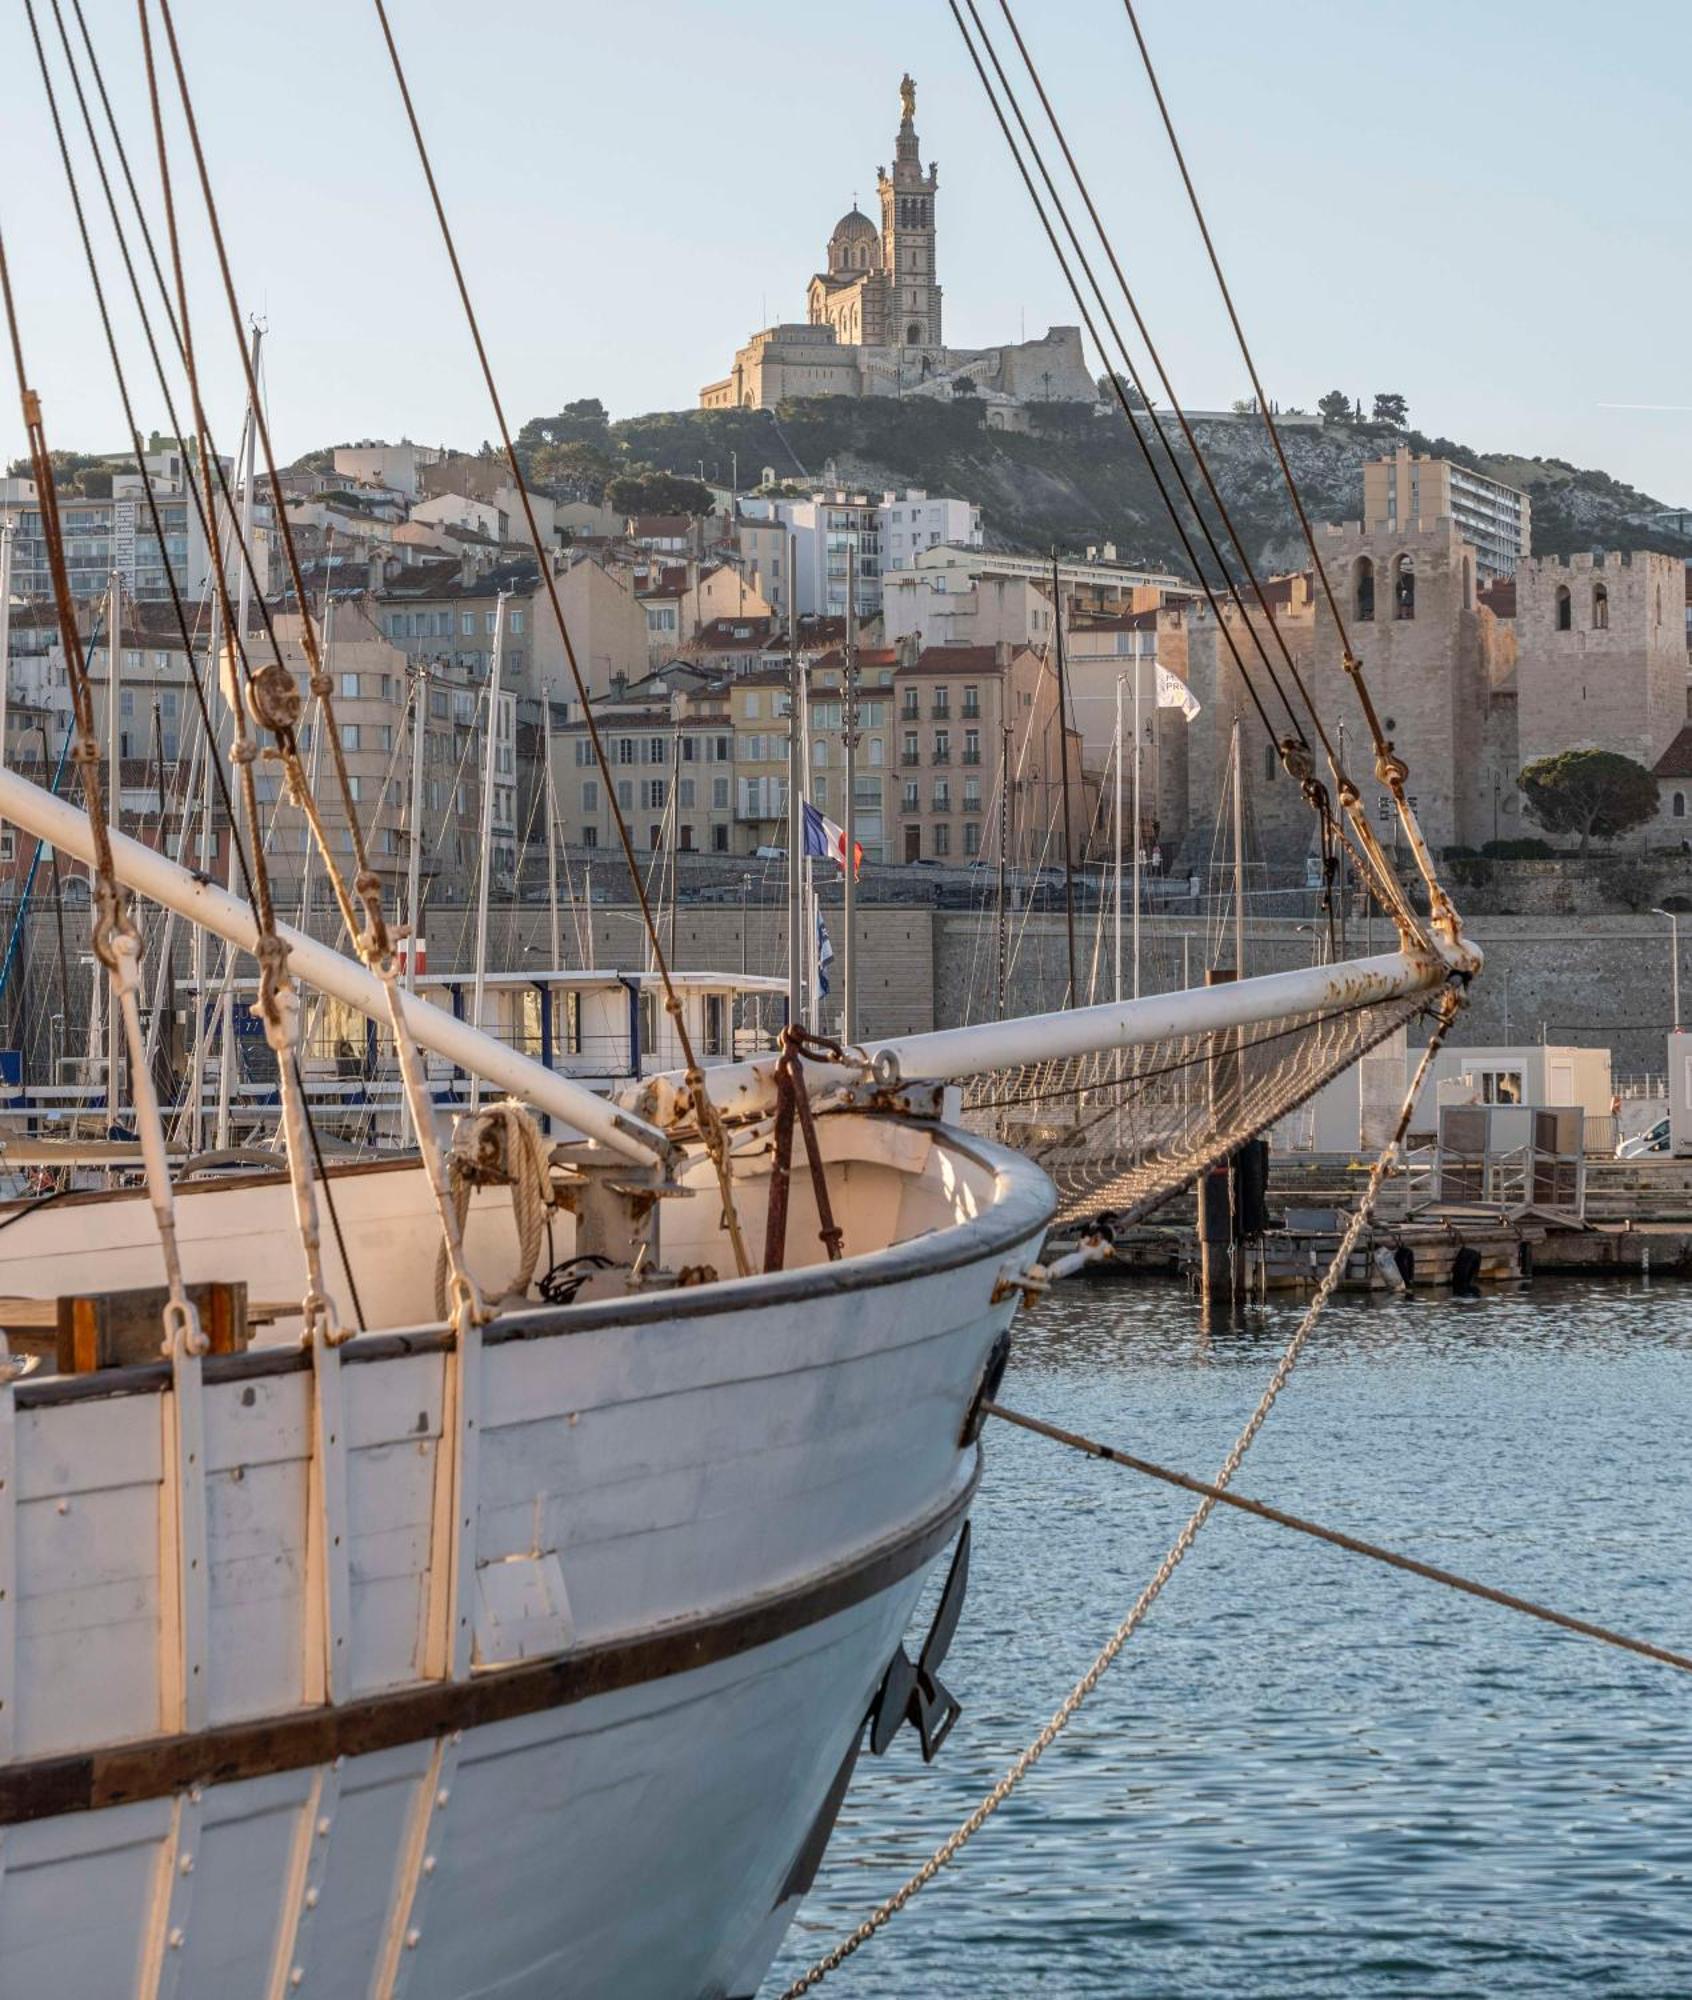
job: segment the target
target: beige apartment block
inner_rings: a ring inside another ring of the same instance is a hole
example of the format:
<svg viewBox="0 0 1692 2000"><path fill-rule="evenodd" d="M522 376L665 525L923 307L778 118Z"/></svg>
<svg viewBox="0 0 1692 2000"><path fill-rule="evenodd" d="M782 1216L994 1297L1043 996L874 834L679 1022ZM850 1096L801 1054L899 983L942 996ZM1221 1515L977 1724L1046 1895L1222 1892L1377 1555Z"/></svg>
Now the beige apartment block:
<svg viewBox="0 0 1692 2000"><path fill-rule="evenodd" d="M1512 575L1531 552L1531 502L1525 493L1453 462L1412 453L1407 446L1399 446L1393 454L1363 464L1364 526L1394 531L1422 522L1450 519L1474 550L1481 580Z"/></svg>
<svg viewBox="0 0 1692 2000"><path fill-rule="evenodd" d="M769 664L737 679L730 690L735 727L736 849L754 854L760 846L787 847L789 669ZM859 739L855 836L869 862L897 859L890 850L887 789L893 778L894 653L879 648L859 652ZM839 825L846 817L846 747L845 656L832 648L807 663L810 802Z"/></svg>
<svg viewBox="0 0 1692 2000"><path fill-rule="evenodd" d="M1539 559L1523 565L1516 578L1520 765L1567 749L1589 747L1614 750L1654 769L1687 721L1686 571L1680 559L1653 551Z"/></svg>
<svg viewBox="0 0 1692 2000"><path fill-rule="evenodd" d="M532 558L479 572L468 559L460 565L432 564L394 576L378 597L374 614L382 632L414 660L457 665L473 676L486 676L491 664L499 597L508 592L502 682L523 699L536 699L549 688L554 699L575 699L575 688L548 597ZM554 577L575 657L592 695L607 693L615 675L637 679L649 665L646 615L635 595L631 571L611 569L590 556L556 560Z"/></svg>
<svg viewBox="0 0 1692 2000"><path fill-rule="evenodd" d="M1002 643L996 646L943 646L911 653L892 673L895 704L890 733L896 741L898 791L894 861L958 864L998 855L998 800L1008 767L1009 851L1018 867L1063 862L1063 756L1068 748L1073 859L1083 859L1099 793L1083 774L1080 733L1060 727L1056 669L1048 653Z"/></svg>
<svg viewBox="0 0 1692 2000"><path fill-rule="evenodd" d="M613 796L638 853L655 856L673 844L683 852L734 852L734 738L727 695L712 690L693 695L653 688L635 695L595 703L595 717L612 771L609 795L584 721L577 719L553 730L552 761L561 840L568 845L617 852L618 843L611 806Z"/></svg>

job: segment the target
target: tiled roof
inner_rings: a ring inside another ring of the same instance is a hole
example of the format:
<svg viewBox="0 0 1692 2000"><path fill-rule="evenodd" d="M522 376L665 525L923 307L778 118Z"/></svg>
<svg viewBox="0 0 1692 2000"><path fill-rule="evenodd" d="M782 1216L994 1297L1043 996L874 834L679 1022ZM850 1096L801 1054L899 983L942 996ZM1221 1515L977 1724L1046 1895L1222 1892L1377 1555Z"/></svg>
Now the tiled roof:
<svg viewBox="0 0 1692 2000"><path fill-rule="evenodd" d="M1661 779L1681 779L1692 778L1692 722L1684 725L1654 767L1654 775Z"/></svg>
<svg viewBox="0 0 1692 2000"><path fill-rule="evenodd" d="M959 675L992 673L997 667L996 649L990 645L927 646L920 654L914 666L901 666L896 669L896 675L901 677L912 674Z"/></svg>
<svg viewBox="0 0 1692 2000"><path fill-rule="evenodd" d="M656 516L632 517L630 532L636 540L685 539L692 525L691 516Z"/></svg>

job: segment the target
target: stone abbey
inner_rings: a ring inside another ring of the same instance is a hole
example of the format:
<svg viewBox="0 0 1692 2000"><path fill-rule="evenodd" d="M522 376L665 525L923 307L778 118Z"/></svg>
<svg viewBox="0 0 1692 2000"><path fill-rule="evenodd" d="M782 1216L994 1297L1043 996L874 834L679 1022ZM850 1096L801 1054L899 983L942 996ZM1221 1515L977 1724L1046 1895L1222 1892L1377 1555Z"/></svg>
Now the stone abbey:
<svg viewBox="0 0 1692 2000"><path fill-rule="evenodd" d="M1014 412L1031 402L1097 400L1097 387L1088 371L1079 327L1054 327L1041 339L972 351L944 345L937 223L939 172L937 162L923 163L915 122L916 85L907 74L900 85L901 114L891 168L876 171L880 223L854 206L836 224L827 242L826 268L809 278L806 322L778 324L755 333L737 354L731 374L701 390L702 408L768 407L788 398L824 396L974 396L986 405L988 423L1011 424Z"/></svg>

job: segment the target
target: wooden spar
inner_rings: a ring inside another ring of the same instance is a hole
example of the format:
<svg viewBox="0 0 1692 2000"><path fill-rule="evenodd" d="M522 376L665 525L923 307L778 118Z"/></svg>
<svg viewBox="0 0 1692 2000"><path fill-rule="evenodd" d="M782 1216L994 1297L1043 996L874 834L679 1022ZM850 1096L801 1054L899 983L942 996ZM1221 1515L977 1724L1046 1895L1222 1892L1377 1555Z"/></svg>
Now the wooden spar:
<svg viewBox="0 0 1692 2000"><path fill-rule="evenodd" d="M1470 976L1481 968L1479 950L1464 939L1460 955L1449 960L1433 952L1400 951L1342 963L1299 968L1217 988L1178 990L1126 1001L993 1021L868 1043L863 1048L879 1085L967 1078L985 1071L1233 1030L1304 1015L1355 1009L1439 990L1454 978ZM716 1066L704 1073L714 1103L732 1117L761 1114L775 1107L774 1058ZM680 1076L646 1079L638 1099L644 1107L664 1107L680 1085ZM844 1079L838 1066L806 1066L815 1089L837 1088ZM7 806L0 789L0 814Z"/></svg>
<svg viewBox="0 0 1692 2000"><path fill-rule="evenodd" d="M672 1165L679 1151L661 1130L415 995L401 995L404 1021L417 1042L459 1067L509 1091L631 1160ZM258 931L248 906L209 880L181 868L158 851L117 832L112 833L113 868L120 882L242 950L254 950ZM57 850L91 864L94 844L85 814L76 806L52 796L8 768L0 767L0 817L22 826ZM302 980L382 1023L390 1018L382 982L352 960L283 923L277 929L290 948L293 972Z"/></svg>

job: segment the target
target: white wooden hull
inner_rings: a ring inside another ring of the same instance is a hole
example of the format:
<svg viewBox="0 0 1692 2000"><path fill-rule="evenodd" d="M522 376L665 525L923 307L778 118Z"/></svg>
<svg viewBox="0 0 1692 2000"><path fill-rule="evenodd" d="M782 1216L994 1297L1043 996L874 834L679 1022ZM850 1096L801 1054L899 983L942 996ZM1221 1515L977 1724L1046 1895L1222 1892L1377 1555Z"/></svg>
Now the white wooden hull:
<svg viewBox="0 0 1692 2000"><path fill-rule="evenodd" d="M899 1170L835 1121L835 1174L892 1225L879 1252L738 1283L511 1317L460 1356L439 1328L354 1342L327 1380L286 1349L205 1363L202 1453L182 1451L179 1400L165 1367L0 1390L0 1786L0 1993L239 1995L743 1994L753 1991L780 1941L794 1869L922 1584L968 1505L978 1453L960 1437L989 1352L1014 1310L1002 1280L1031 1262L1051 1204L1048 1184L1027 1164L960 1135L895 1132ZM204 1510L204 1563L177 1561L197 1503ZM454 1585L454 1492L469 1506ZM316 1399L339 1391L339 1417L314 1425Z"/></svg>

